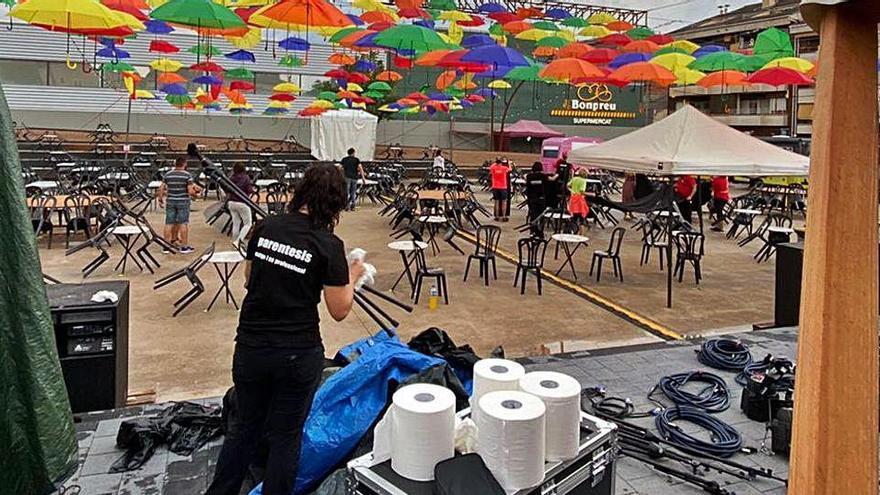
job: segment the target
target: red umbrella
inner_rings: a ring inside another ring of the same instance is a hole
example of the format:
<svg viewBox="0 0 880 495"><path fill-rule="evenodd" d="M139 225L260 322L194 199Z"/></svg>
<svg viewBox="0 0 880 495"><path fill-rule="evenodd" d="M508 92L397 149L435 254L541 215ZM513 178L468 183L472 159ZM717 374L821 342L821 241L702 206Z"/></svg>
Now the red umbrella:
<svg viewBox="0 0 880 495"><path fill-rule="evenodd" d="M493 20L501 24L505 24L511 22L518 21L521 19L517 16L509 12L496 12L488 14L488 17Z"/></svg>
<svg viewBox="0 0 880 495"><path fill-rule="evenodd" d="M149 18L143 11L143 9L149 9L149 5L140 0L102 0L101 3L111 9L119 12L123 12L132 16L141 21L145 21Z"/></svg>
<svg viewBox="0 0 880 495"><path fill-rule="evenodd" d="M349 74L348 82L359 84L363 84L369 82L370 78L366 75L362 73L358 72L354 72Z"/></svg>
<svg viewBox="0 0 880 495"><path fill-rule="evenodd" d="M398 11L399 16L405 18L413 18L431 19L431 15L423 9L419 8L403 8Z"/></svg>
<svg viewBox="0 0 880 495"><path fill-rule="evenodd" d="M287 93L277 93L268 97L269 100L277 101L290 102L295 101L296 97Z"/></svg>
<svg viewBox="0 0 880 495"><path fill-rule="evenodd" d="M774 86L806 86L814 84L814 81L806 75L793 69L782 67L771 67L773 68L762 69L753 73L744 80L754 84L764 84Z"/></svg>
<svg viewBox="0 0 880 495"><path fill-rule="evenodd" d="M483 72L492 68L489 65L466 61L462 61L461 58L469 52L469 50L455 50L440 58L436 65L439 67L460 69L465 72L470 72L474 73Z"/></svg>
<svg viewBox="0 0 880 495"><path fill-rule="evenodd" d="M149 52L168 53L175 53L181 51L178 47L169 42L162 40L151 40L149 47Z"/></svg>
<svg viewBox="0 0 880 495"><path fill-rule="evenodd" d="M413 92L404 97L407 99L411 99L417 101L426 101L429 99L425 95L419 92Z"/></svg>
<svg viewBox="0 0 880 495"><path fill-rule="evenodd" d="M467 96L466 95L465 99L473 103L477 103L484 102L485 98L480 95L476 94L471 94Z"/></svg>
<svg viewBox="0 0 880 495"><path fill-rule="evenodd" d="M190 66L190 70L198 72L204 72L221 73L225 71L223 67L213 62L207 61Z"/></svg>
<svg viewBox="0 0 880 495"><path fill-rule="evenodd" d="M543 14L542 10L534 7L529 7L525 8L518 8L515 13L516 16L522 19L531 18L542 18Z"/></svg>
<svg viewBox="0 0 880 495"><path fill-rule="evenodd" d="M612 34L604 37L599 40L597 44L612 46L625 46L633 41L630 37L623 34Z"/></svg>
<svg viewBox="0 0 880 495"><path fill-rule="evenodd" d="M601 48L599 49L595 49L584 54L577 58L580 58L588 62L596 64L607 64L621 54L616 50L605 48Z"/></svg>
<svg viewBox="0 0 880 495"><path fill-rule="evenodd" d="M533 25L530 23L525 21L521 21L517 21L509 22L503 24L502 27L504 31L513 34L518 34L522 32L527 30L532 29Z"/></svg>
<svg viewBox="0 0 880 495"><path fill-rule="evenodd" d="M326 109L314 107L311 107L301 110L298 115L305 117L315 116L320 115L326 111Z"/></svg>
<svg viewBox="0 0 880 495"><path fill-rule="evenodd" d="M245 81L236 80L230 83L229 87L233 90L244 91L251 91L255 89L255 84Z"/></svg>
<svg viewBox="0 0 880 495"><path fill-rule="evenodd" d="M457 21L458 26L476 27L481 26L485 24L485 22L483 18L479 16L471 14L471 19L467 21Z"/></svg>
<svg viewBox="0 0 880 495"><path fill-rule="evenodd" d="M342 79L346 80L350 77L350 73L342 69L336 68L338 69L333 69L324 73L324 76L329 77L335 79Z"/></svg>
<svg viewBox="0 0 880 495"><path fill-rule="evenodd" d="M675 38L669 35L663 34L655 34L646 38L646 39L655 43L659 45L665 45L674 42Z"/></svg>
<svg viewBox="0 0 880 495"><path fill-rule="evenodd" d="M400 68L413 68L413 61L409 58L398 56L394 56L393 61L394 66Z"/></svg>
<svg viewBox="0 0 880 495"><path fill-rule="evenodd" d="M378 22L369 24L368 29L375 32L383 31L390 28L395 26L396 24L392 22Z"/></svg>
<svg viewBox="0 0 880 495"><path fill-rule="evenodd" d="M252 15L261 8L257 6L256 7L238 8L233 10L237 16L238 15L241 19L247 23Z"/></svg>

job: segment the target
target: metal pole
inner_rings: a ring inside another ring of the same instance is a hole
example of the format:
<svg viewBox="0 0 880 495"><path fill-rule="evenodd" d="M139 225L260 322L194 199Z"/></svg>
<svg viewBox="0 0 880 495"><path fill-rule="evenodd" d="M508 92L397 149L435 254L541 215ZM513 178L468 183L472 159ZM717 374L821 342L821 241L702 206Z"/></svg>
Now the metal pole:
<svg viewBox="0 0 880 495"><path fill-rule="evenodd" d="M672 280L673 276L672 243L672 224L674 205L673 183L674 178L670 175L670 182L668 185L667 196L669 199L669 203L667 221L667 236L666 240L667 262L667 308L672 308Z"/></svg>

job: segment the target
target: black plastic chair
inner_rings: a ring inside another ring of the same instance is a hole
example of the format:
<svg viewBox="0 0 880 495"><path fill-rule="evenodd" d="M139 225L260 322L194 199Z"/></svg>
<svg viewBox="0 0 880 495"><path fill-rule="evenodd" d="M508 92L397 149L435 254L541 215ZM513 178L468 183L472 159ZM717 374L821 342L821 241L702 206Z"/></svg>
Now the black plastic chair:
<svg viewBox="0 0 880 495"><path fill-rule="evenodd" d="M68 196L65 200L64 208L65 216L65 248L69 248L71 235L75 235L80 232L84 233L87 238L91 237L91 229L89 220L90 216L91 204L90 198L82 194Z"/></svg>
<svg viewBox="0 0 880 495"><path fill-rule="evenodd" d="M612 261L615 277L620 279L623 283L623 277L622 266L619 253L621 245L626 229L621 227L614 228L609 242L609 246L607 250L594 251L589 275L592 276L597 261L598 259L597 282L601 280L602 266L604 259L611 259Z"/></svg>
<svg viewBox="0 0 880 495"><path fill-rule="evenodd" d="M479 261L479 270L480 276L484 278L485 285L489 287L489 267L490 261L492 266L493 278L497 280L496 254L501 234L501 228L493 225L483 225L478 228L476 232L477 242L474 253L468 256L464 277L464 281L467 281L472 259Z"/></svg>
<svg viewBox="0 0 880 495"><path fill-rule="evenodd" d="M52 212L56 209L57 203L57 199L53 196L42 195L32 200L31 219L34 232L37 236L46 233L48 234L48 248L51 250L53 233L55 226L52 220Z"/></svg>
<svg viewBox="0 0 880 495"><path fill-rule="evenodd" d="M695 232L683 232L673 236L676 247L676 263L674 269L673 275L678 277L678 281L682 282L685 265L689 262L693 266L696 284L698 285L702 279L701 264L701 260L704 253L704 246L705 238L703 234Z"/></svg>
<svg viewBox="0 0 880 495"><path fill-rule="evenodd" d="M659 259L660 270L664 270L664 261L668 245L666 241L665 229L661 226L649 221L643 231L641 256L640 261L640 266L649 263L650 255L653 250L657 250Z"/></svg>
<svg viewBox="0 0 880 495"><path fill-rule="evenodd" d="M142 230L145 241L143 245L137 249L136 254L141 261L143 261L145 265L151 273L155 273L151 265L155 265L157 269L161 266L149 250L150 246L155 245L159 246L164 251L174 253L178 252L177 247L170 243L156 232L146 218L141 215L135 218L136 225Z"/></svg>
<svg viewBox="0 0 880 495"><path fill-rule="evenodd" d="M98 255L84 266L81 270L83 274L83 278L86 278L105 262L110 258L105 245L109 246L110 237L114 228L119 224L117 220L106 225L106 227L85 241L71 248L67 249L65 256L69 256L89 247L93 247L98 250Z"/></svg>
<svg viewBox="0 0 880 495"><path fill-rule="evenodd" d="M514 280L514 287L520 286L521 295L525 293L527 278L530 272L534 274L536 278L538 294L542 296L542 285L543 275L542 273L548 240L535 236L531 237L519 239L517 244L518 250L518 260Z"/></svg>
<svg viewBox="0 0 880 495"><path fill-rule="evenodd" d="M433 268L427 266L425 254L423 249L416 249L414 253L416 265L414 285L411 297L416 305L418 304L424 278L433 278L437 280L438 294L443 296L445 304L449 305L449 298L446 275L442 268Z"/></svg>
<svg viewBox="0 0 880 495"><path fill-rule="evenodd" d="M753 257L760 263L768 260L775 253L777 245L790 242L791 232L779 232L770 230L773 227L778 227L792 229L792 218L781 215L772 215L767 217L757 238L763 242L762 246Z"/></svg>
<svg viewBox="0 0 880 495"><path fill-rule="evenodd" d="M189 281L192 287L184 295L174 302L175 311L172 316L175 317L203 293L206 291L203 283L199 278L197 274L208 262L215 250L215 245L213 242L208 248L184 267L168 275L157 280L154 284L154 290L164 287L180 279L185 278Z"/></svg>

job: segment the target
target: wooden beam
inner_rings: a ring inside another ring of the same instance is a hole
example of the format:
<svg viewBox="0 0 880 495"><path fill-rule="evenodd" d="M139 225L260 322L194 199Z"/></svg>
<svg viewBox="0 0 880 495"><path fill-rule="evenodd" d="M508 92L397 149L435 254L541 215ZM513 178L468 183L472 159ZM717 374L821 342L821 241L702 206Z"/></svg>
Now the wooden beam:
<svg viewBox="0 0 880 495"><path fill-rule="evenodd" d="M801 495L878 494L878 125L876 60L877 52L877 18L867 15L858 1L826 8L820 23L821 47L813 133L812 158L802 294L795 410L789 493Z"/></svg>

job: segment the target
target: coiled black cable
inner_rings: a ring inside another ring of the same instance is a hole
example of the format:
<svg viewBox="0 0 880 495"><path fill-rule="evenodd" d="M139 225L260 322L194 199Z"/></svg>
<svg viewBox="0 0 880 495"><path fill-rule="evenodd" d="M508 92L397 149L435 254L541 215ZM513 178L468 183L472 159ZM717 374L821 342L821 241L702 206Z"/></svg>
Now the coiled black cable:
<svg viewBox="0 0 880 495"><path fill-rule="evenodd" d="M729 339L710 339L703 343L697 357L700 362L706 365L716 369L728 371L741 371L752 362L752 356L747 346L741 342Z"/></svg>
<svg viewBox="0 0 880 495"><path fill-rule="evenodd" d="M794 362L787 358L783 357L775 358L768 354L762 361L753 362L748 365L737 375L735 379L738 384L742 386L746 386L751 376L757 374L764 374L771 370L775 370L777 374L781 375L780 384L791 385L793 388L795 366Z"/></svg>
<svg viewBox="0 0 880 495"><path fill-rule="evenodd" d="M675 404L695 407L709 413L721 412L729 408L730 402L730 392L724 379L715 374L703 371L692 371L662 377L658 383L647 395L650 399L658 388L669 399ZM685 390L685 386L695 382L701 382L705 384L703 388L695 392Z"/></svg>
<svg viewBox="0 0 880 495"><path fill-rule="evenodd" d="M735 428L697 408L686 406L675 406L664 410L655 416L655 425L658 431L664 439L695 455L710 455L725 458L729 457L742 450L742 438L740 434ZM711 443L686 433L674 421L685 421L699 426L710 432Z"/></svg>

